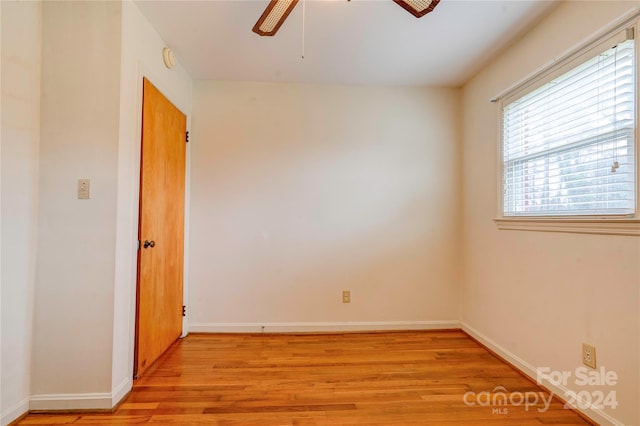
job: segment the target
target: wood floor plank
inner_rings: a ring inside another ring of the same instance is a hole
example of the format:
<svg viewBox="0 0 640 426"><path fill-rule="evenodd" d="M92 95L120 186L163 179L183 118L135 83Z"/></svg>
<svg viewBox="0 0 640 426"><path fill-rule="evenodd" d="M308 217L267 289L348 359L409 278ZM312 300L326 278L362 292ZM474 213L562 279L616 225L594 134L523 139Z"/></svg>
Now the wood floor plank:
<svg viewBox="0 0 640 426"><path fill-rule="evenodd" d="M464 395L468 392L534 392L548 399L548 394L478 344L461 331L410 331L412 332L278 335L244 334L192 334L174 344L157 363L150 367L146 376L136 381L130 395L113 413L49 414L28 415L18 425L50 425L69 424L91 426L147 424L188 426L193 425L255 426L332 425L518 425L581 425L588 424L573 411L564 409L560 400L554 399L546 411L542 402L529 406L508 406L496 407L465 404Z"/></svg>

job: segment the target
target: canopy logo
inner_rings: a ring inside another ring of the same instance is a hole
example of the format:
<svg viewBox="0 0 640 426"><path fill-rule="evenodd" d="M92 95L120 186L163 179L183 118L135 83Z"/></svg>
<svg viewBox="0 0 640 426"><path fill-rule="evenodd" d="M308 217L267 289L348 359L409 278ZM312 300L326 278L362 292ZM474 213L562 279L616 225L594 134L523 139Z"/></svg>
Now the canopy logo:
<svg viewBox="0 0 640 426"><path fill-rule="evenodd" d="M562 396L566 402L564 408L569 409L576 408L585 409L589 408L600 409L607 407L615 409L618 403L615 390L601 389L606 386L616 386L619 377L615 371L607 370L604 366L597 370L592 370L585 367L579 367L572 371L552 370L548 367L541 367L536 369L536 380L539 385L552 385L567 389ZM535 409L539 412L547 412L555 394L542 391L510 392L503 386L497 386L493 390L479 392L469 391L464 394L463 399L464 405L473 406L491 407L492 414L505 415L509 413L509 407L524 407L525 411ZM580 387L584 390L575 391L566 388L574 388Z"/></svg>
<svg viewBox="0 0 640 426"><path fill-rule="evenodd" d="M530 391L524 392L508 392L506 388L502 386L497 386L491 391L483 391L478 393L471 391L466 392L462 398L466 406L475 406L492 407L492 414L508 414L508 406L516 407L523 406L527 412L534 406L538 412L543 412L547 411L554 396L541 391L539 392Z"/></svg>

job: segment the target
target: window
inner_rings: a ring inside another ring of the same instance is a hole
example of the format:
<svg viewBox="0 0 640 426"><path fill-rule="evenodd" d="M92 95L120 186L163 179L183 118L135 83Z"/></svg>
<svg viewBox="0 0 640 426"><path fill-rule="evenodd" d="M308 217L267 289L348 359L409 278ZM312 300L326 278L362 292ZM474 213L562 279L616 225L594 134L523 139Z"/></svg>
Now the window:
<svg viewBox="0 0 640 426"><path fill-rule="evenodd" d="M508 217L635 216L637 203L636 172L637 147L635 137L636 115L636 98L635 53L633 29L620 32L604 42L546 72L543 76L502 100L502 160L503 182L502 217Z"/></svg>

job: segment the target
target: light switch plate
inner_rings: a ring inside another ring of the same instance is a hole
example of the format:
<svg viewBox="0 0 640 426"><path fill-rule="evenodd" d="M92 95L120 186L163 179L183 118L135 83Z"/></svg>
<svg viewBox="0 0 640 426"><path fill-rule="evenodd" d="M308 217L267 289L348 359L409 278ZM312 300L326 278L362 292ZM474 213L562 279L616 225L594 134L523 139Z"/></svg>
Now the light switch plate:
<svg viewBox="0 0 640 426"><path fill-rule="evenodd" d="M78 199L89 199L90 197L90 179L78 179L77 196Z"/></svg>

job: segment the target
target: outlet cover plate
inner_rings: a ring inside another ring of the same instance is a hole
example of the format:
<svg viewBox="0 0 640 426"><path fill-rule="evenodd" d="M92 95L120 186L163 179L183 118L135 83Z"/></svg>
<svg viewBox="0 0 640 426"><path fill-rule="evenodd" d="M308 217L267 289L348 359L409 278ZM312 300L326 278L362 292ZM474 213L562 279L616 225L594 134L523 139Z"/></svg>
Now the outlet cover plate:
<svg viewBox="0 0 640 426"><path fill-rule="evenodd" d="M591 368L596 369L596 351L594 346L584 343L582 345L582 360L583 364Z"/></svg>

